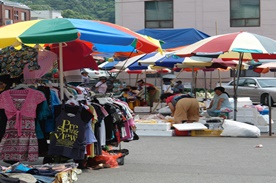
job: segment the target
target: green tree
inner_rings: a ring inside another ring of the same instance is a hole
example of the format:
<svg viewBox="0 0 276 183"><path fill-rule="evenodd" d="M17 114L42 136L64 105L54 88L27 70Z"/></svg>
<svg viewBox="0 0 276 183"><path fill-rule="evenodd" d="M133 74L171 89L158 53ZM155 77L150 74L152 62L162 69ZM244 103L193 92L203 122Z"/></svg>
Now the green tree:
<svg viewBox="0 0 276 183"><path fill-rule="evenodd" d="M65 18L75 18L90 19L94 19L111 22L114 23L115 21L115 0L26 0L17 0L15 1L23 3L27 5L33 10L61 10L62 12L62 16Z"/></svg>

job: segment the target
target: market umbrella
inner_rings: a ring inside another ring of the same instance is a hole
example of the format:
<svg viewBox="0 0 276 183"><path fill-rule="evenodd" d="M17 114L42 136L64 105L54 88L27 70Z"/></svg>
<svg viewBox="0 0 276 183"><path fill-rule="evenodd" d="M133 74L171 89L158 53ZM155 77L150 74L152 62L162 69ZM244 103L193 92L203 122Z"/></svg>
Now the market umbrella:
<svg viewBox="0 0 276 183"><path fill-rule="evenodd" d="M137 62L141 63L139 64L142 65L155 65L155 64L157 60L162 60L163 58L163 60L169 57L174 53L170 52L162 52L164 53L157 52L153 52L148 54Z"/></svg>
<svg viewBox="0 0 276 183"><path fill-rule="evenodd" d="M239 67L241 67L242 60L263 59L275 59L276 57L276 41L267 37L247 32L238 32L234 33L225 34L214 36L204 39L175 52L176 55L183 56L191 55L206 56L210 57L211 56L218 58L222 58L224 60L239 60ZM235 86L234 89L234 120L236 120L237 100L237 94L238 86ZM237 71L237 79L239 82L240 73L241 69L239 68Z"/></svg>
<svg viewBox="0 0 276 183"><path fill-rule="evenodd" d="M263 65L257 66L254 70L255 72L264 74L269 72L270 71L274 72L274 74L275 76L276 62L268 62L266 63L261 64Z"/></svg>
<svg viewBox="0 0 276 183"><path fill-rule="evenodd" d="M115 51L133 50L133 48L147 53L158 50L158 46L154 44L138 34L124 27L114 24L106 22L90 20L74 19L60 18L55 19L33 20L13 24L0 28L0 49L17 43L32 44L52 43L67 42L72 41L78 39L86 41L93 43L95 49L100 50L102 46L104 46ZM117 45L119 49L116 48Z"/></svg>
<svg viewBox="0 0 276 183"><path fill-rule="evenodd" d="M103 47L105 48L112 49L112 51L129 51L140 50L146 53L158 50L158 46L149 41L138 34L126 28L111 23L99 21L76 19L56 18L58 19L49 19L25 21L13 24L0 28L0 49L11 45L15 45L23 43L26 44L36 44L55 43L59 43L59 49L60 57L59 55L60 69L60 80L61 86L63 85L63 65L62 42L69 42L77 39L93 43L93 49L100 52ZM61 97L63 100L63 87L61 88Z"/></svg>
<svg viewBox="0 0 276 183"><path fill-rule="evenodd" d="M118 65L119 61L113 61L111 62L107 61L103 63L98 66L99 69L106 70L110 70L114 68L117 63Z"/></svg>
<svg viewBox="0 0 276 183"><path fill-rule="evenodd" d="M63 48L62 53L63 51L63 63L64 63L63 67L63 71L67 71L80 69L85 68L90 68L96 70L98 70L98 66L91 54L93 49L89 46L92 45L79 40L75 40L75 41L68 42L62 44ZM50 50L60 56L59 45L57 44L49 44Z"/></svg>
<svg viewBox="0 0 276 183"><path fill-rule="evenodd" d="M136 62L141 58L145 56L147 54L140 54L142 55L138 55L134 57L129 58L123 61L121 61L113 67L117 68L115 69L118 69L123 70L127 68L132 64Z"/></svg>

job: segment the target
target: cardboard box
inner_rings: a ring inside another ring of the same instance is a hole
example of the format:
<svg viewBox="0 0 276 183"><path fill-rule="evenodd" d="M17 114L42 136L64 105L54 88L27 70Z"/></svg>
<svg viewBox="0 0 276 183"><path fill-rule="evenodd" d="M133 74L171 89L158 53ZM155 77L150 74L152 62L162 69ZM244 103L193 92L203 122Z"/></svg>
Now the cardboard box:
<svg viewBox="0 0 276 183"><path fill-rule="evenodd" d="M214 130L207 129L203 130L192 130L191 132L191 136L195 136L208 137L217 137L221 135L219 134L221 134L223 130Z"/></svg>

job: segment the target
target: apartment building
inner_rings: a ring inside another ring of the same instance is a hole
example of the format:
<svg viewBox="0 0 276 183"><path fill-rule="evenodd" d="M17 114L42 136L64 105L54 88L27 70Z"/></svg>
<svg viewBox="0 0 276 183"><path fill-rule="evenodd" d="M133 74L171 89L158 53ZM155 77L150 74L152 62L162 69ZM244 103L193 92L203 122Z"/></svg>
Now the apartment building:
<svg viewBox="0 0 276 183"><path fill-rule="evenodd" d="M23 21L27 21L30 20L30 8L27 6L23 4L9 1L0 0L0 13L1 11L0 18L0 26L2 26L6 25Z"/></svg>
<svg viewBox="0 0 276 183"><path fill-rule="evenodd" d="M210 35L213 35L241 31L247 31L252 32L276 39L276 8L274 0L115 0L116 14L116 23L127 27L133 30L137 30L145 28L195 28L204 32Z"/></svg>

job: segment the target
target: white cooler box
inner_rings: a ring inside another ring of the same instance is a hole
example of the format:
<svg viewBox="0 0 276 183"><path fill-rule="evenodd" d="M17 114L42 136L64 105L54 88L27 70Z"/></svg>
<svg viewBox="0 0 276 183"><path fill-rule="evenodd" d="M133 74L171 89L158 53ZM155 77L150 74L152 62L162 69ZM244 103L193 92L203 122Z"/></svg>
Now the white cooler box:
<svg viewBox="0 0 276 183"><path fill-rule="evenodd" d="M161 131L166 131L170 130L171 126L171 124L169 123L158 123L154 124L140 123L136 122L136 125L135 123L137 130L146 130Z"/></svg>
<svg viewBox="0 0 276 183"><path fill-rule="evenodd" d="M149 113L150 111L150 107L148 106L138 106L134 107L134 112L137 113Z"/></svg>

